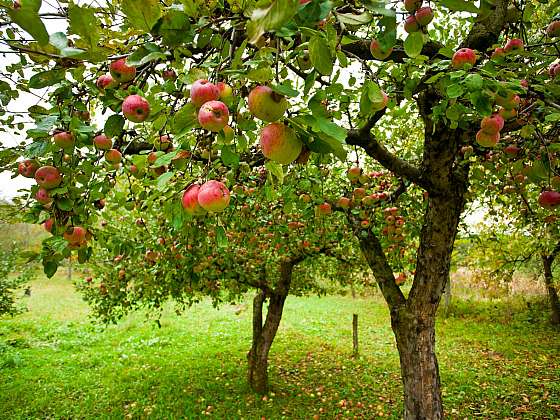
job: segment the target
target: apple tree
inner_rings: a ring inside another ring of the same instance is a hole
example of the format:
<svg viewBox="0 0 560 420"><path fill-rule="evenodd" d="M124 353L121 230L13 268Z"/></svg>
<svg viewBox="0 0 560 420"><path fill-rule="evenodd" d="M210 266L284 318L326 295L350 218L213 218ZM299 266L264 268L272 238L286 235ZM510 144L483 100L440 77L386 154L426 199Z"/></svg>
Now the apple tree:
<svg viewBox="0 0 560 420"><path fill-rule="evenodd" d="M558 119L559 80L557 7L538 0L342 1L307 0L247 1L116 1L93 7L71 2L52 13L43 12L40 0L1 1L4 45L18 56L1 85L5 104L18 95L18 91L45 92L45 101L28 109L27 144L2 153L2 164L38 181L27 198L28 220L45 224L54 235L45 241L41 256L46 273L52 276L61 261L73 252L86 262L100 242L109 244L100 224L102 208L110 200L144 219L161 226L164 218L179 238L195 237L212 260L201 265L201 252L181 249L190 241L161 234L164 241L178 242L181 253L198 269L242 271L244 242L239 242L239 259L214 263L219 257L216 245L234 242L236 219L250 226L267 220L252 216L262 211L275 218L275 200L280 207L295 205L295 195L285 190L302 171L293 161L326 166L315 184L324 185L326 177L339 178L340 159L367 158L367 165L379 165L390 180L387 191L381 191L380 183L349 175L368 185L333 203L325 192L310 194L314 184L310 178L304 188L319 216L335 209L336 225L354 233L389 307L400 359L404 391L404 418L443 418L439 371L435 348L435 315L449 275L451 254L463 208L477 192L468 188L487 173L476 168L488 153L518 134L533 144L542 140L538 130L555 130ZM157 258L169 260L171 250L157 250L153 239L139 245L122 232L118 240L134 258L126 268L145 281L156 282L160 276L172 291L175 286L166 273L174 268L171 260L160 266ZM268 180L243 214L242 198L229 196L240 174L260 167ZM292 270L275 254L275 289L283 296L283 280ZM406 296L399 287L402 277L393 274L411 263L412 287ZM69 24L65 32L48 33L42 19L54 18ZM268 264L253 253L251 282ZM108 296L129 294L125 285L104 284ZM157 305L163 292L133 291L134 299L144 294ZM297 263L306 254L286 253L287 260ZM263 233L267 246L281 229ZM202 293L220 285L212 275ZM8 125L18 128L12 116L1 116ZM140 274L140 255L144 256L146 274ZM214 223L215 243L210 241L210 223ZM124 215L133 235L141 235ZM123 298L121 307L135 303ZM401 214L416 215L407 222ZM558 136L546 137L556 144Z"/></svg>

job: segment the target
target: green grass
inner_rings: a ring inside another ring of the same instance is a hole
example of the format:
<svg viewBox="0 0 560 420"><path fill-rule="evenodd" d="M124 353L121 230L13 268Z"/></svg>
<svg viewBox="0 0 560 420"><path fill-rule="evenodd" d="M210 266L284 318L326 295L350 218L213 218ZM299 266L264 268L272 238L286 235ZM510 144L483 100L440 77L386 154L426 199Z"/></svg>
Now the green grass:
<svg viewBox="0 0 560 420"><path fill-rule="evenodd" d="M217 311L208 303L200 304L180 316L175 315L171 306L164 312L161 329L138 313L117 325L106 328L90 324L86 306L67 281L57 277L51 280L41 279L34 282L32 295L27 301L30 311L13 319L0 319L0 418L12 419L45 418L143 418L166 419L182 418L255 419L310 419L317 414L322 418L399 418L402 407L398 358L384 303L377 297L353 299L349 297L307 298L289 297L280 330L271 352L270 378L274 390L264 399L250 392L245 381L246 352L250 344L250 310L245 310L236 316L234 307L226 306ZM438 320L438 351L446 412L451 418L560 418L560 340L558 334L524 307L505 303L460 302L452 308L451 316ZM361 358L351 359L351 321L354 310L360 317Z"/></svg>

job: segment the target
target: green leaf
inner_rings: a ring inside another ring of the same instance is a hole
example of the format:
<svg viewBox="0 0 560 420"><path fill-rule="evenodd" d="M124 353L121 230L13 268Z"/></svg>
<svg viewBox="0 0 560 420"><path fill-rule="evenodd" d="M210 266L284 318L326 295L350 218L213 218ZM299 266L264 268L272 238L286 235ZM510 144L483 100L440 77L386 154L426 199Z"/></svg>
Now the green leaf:
<svg viewBox="0 0 560 420"><path fill-rule="evenodd" d="M473 74L469 74L465 79L465 84L468 90L472 92L473 91L477 91L483 88L483 79L479 74L475 73Z"/></svg>
<svg viewBox="0 0 560 420"><path fill-rule="evenodd" d="M317 124L319 128L322 132L335 139L341 142L345 141L347 135L347 131L345 128L341 127L329 120L324 118L317 118Z"/></svg>
<svg viewBox="0 0 560 420"><path fill-rule="evenodd" d="M284 177L284 170L282 165L278 163L271 161L267 161L265 164L266 169L273 175L278 179L279 183L283 183Z"/></svg>
<svg viewBox="0 0 560 420"><path fill-rule="evenodd" d="M246 76L250 80L262 83L269 81L273 79L274 75L272 68L269 66L265 67L259 68L258 69L254 69L249 71Z"/></svg>
<svg viewBox="0 0 560 420"><path fill-rule="evenodd" d="M371 14L369 12L365 12L358 15L347 13L337 13L336 16L338 20L342 23L346 25L354 25L354 26L367 24L371 22L372 18Z"/></svg>
<svg viewBox="0 0 560 420"><path fill-rule="evenodd" d="M385 0L364 0L362 2L367 9L377 14L390 17L395 17L397 12L393 9L387 9L386 6L387 4Z"/></svg>
<svg viewBox="0 0 560 420"><path fill-rule="evenodd" d="M101 23L95 15L95 9L88 7L81 7L72 2L68 5L69 27L69 32L80 36L81 40L76 42L77 46L88 49L90 53L95 53L95 56L90 56L91 61L103 61L108 55L107 51L101 49L98 45L101 35L100 31Z"/></svg>
<svg viewBox="0 0 560 420"><path fill-rule="evenodd" d="M326 40L322 36L316 35L309 42L309 54L311 62L315 68L320 74L328 76L332 74L333 68L333 59L331 51Z"/></svg>
<svg viewBox="0 0 560 420"><path fill-rule="evenodd" d="M342 161L345 161L347 156L347 152L342 143L332 137L327 135L323 133L318 133L318 137L309 146L310 150L314 151L318 153L329 154L333 154Z"/></svg>
<svg viewBox="0 0 560 420"><path fill-rule="evenodd" d="M28 83L28 87L31 89L41 89L46 87L51 86L59 82L64 79L65 74L63 70L51 70L47 71L44 71L36 74L31 77Z"/></svg>
<svg viewBox="0 0 560 420"><path fill-rule="evenodd" d="M159 176L157 180L157 189L161 191L162 190L163 190L165 186L171 179L174 175L174 172L170 171L171 172L166 172Z"/></svg>
<svg viewBox="0 0 560 420"><path fill-rule="evenodd" d="M122 0L122 10L127 17L129 22L132 26L145 32L150 32L153 27L161 16L161 8L159 0L144 0L140 1L136 0Z"/></svg>
<svg viewBox="0 0 560 420"><path fill-rule="evenodd" d="M121 115L115 114L109 117L106 122L104 126L104 134L109 137L117 137L122 133L125 123L125 119Z"/></svg>
<svg viewBox="0 0 560 420"><path fill-rule="evenodd" d="M255 9L251 16L251 20L247 25L247 34L250 43L256 43L263 34L269 31L279 29L285 24L290 21L297 12L299 5L299 0L273 0L269 6L264 8Z"/></svg>
<svg viewBox="0 0 560 420"><path fill-rule="evenodd" d="M232 151L230 147L226 145L224 145L221 150L221 156L220 154L221 159L225 165L231 167L235 167L239 165L240 160L240 156L236 153Z"/></svg>
<svg viewBox="0 0 560 420"><path fill-rule="evenodd" d="M64 197L59 200L56 201L56 205L60 210L65 211L71 211L74 205L74 202L68 198Z"/></svg>
<svg viewBox="0 0 560 420"><path fill-rule="evenodd" d="M464 92L464 91L463 87L459 84L452 84L447 87L446 92L448 97L454 99L452 98L457 98L461 96Z"/></svg>
<svg viewBox="0 0 560 420"><path fill-rule="evenodd" d="M153 164L154 167L159 167L169 165L175 157L178 154L179 150L175 150L175 151L161 155L156 160Z"/></svg>
<svg viewBox="0 0 560 420"><path fill-rule="evenodd" d="M58 268L58 263L55 261L49 260L45 261L44 259L43 263L44 271L45 274L48 278L52 278L56 273Z"/></svg>
<svg viewBox="0 0 560 420"><path fill-rule="evenodd" d="M171 47L179 46L181 44L193 41L194 35L191 29L191 25L188 16L184 13L178 10L170 9L162 19L161 24L158 29L158 32L162 37L165 44Z"/></svg>
<svg viewBox="0 0 560 420"><path fill-rule="evenodd" d="M20 2L21 6L18 8L10 8L7 12L11 20L29 34L41 45L47 45L49 42L49 35L44 24L39 16L39 12L42 2L41 0L27 0Z"/></svg>
<svg viewBox="0 0 560 420"><path fill-rule="evenodd" d="M405 52L409 57L413 58L417 56L421 53L424 43L424 38L421 32L420 31L416 32L410 33L404 43L404 48Z"/></svg>
<svg viewBox="0 0 560 420"><path fill-rule="evenodd" d="M58 32L50 35L50 44L60 50L62 56L67 57L73 57L84 53L85 50L69 47L68 46L68 40L65 34L61 32Z"/></svg>
<svg viewBox="0 0 560 420"><path fill-rule="evenodd" d="M478 14L479 10L475 3L471 0L440 0L439 3L443 6L453 11L462 12L468 12Z"/></svg>
<svg viewBox="0 0 560 420"><path fill-rule="evenodd" d="M184 106L174 115L173 120L173 130L177 132L190 129L198 125L198 120L196 111L196 107L192 103L188 103L188 104Z"/></svg>
<svg viewBox="0 0 560 420"><path fill-rule="evenodd" d="M218 226L216 229L216 239L218 247L222 248L227 247L228 243L228 239L225 230L222 226Z"/></svg>
<svg viewBox="0 0 560 420"><path fill-rule="evenodd" d="M286 85L270 85L271 89L277 93L289 97L296 97L301 93L290 86Z"/></svg>

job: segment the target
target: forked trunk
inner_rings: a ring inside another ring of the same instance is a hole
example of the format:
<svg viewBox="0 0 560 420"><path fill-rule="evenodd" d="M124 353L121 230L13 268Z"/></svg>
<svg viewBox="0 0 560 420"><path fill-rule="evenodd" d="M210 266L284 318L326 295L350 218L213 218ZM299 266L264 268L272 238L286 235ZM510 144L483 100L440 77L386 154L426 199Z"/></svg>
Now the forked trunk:
<svg viewBox="0 0 560 420"><path fill-rule="evenodd" d="M289 261L281 264L279 283L275 289L269 293L269 304L266 319L263 326L263 321L262 311L264 302L267 297L264 291L259 292L255 297L253 303L253 334L252 347L248 354L248 381L252 390L258 393L263 394L268 391L268 355L279 326L281 319L285 301L290 289L294 262Z"/></svg>
<svg viewBox="0 0 560 420"><path fill-rule="evenodd" d="M555 325L560 325L560 302L557 291L554 285L553 278L552 270L553 256L548 257L544 254L542 257L544 272L544 278L549 300L551 308L551 323Z"/></svg>

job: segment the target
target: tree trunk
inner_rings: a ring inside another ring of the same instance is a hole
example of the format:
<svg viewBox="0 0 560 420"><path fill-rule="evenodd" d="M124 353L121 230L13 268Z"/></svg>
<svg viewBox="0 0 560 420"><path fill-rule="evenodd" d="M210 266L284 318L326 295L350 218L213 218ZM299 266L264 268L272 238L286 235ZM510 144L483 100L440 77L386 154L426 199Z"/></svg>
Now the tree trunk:
<svg viewBox="0 0 560 420"><path fill-rule="evenodd" d="M551 318L551 323L555 325L560 325L560 304L559 297L553 282L552 265L555 256L550 256L542 255L543 266L544 270L544 278L552 313Z"/></svg>
<svg viewBox="0 0 560 420"><path fill-rule="evenodd" d="M263 326L262 317L262 312L263 304L268 295L264 292L259 292L255 297L253 303L253 334L252 347L248 354L248 381L251 388L258 393L263 394L268 391L268 355L280 323L283 311L285 301L290 289L292 277L292 273L295 262L291 261L281 262L280 273L280 278L277 287L268 293L269 303L266 319Z"/></svg>
<svg viewBox="0 0 560 420"><path fill-rule="evenodd" d="M352 330L353 332L353 354L354 358L359 356L359 352L358 331L358 314L353 314Z"/></svg>

